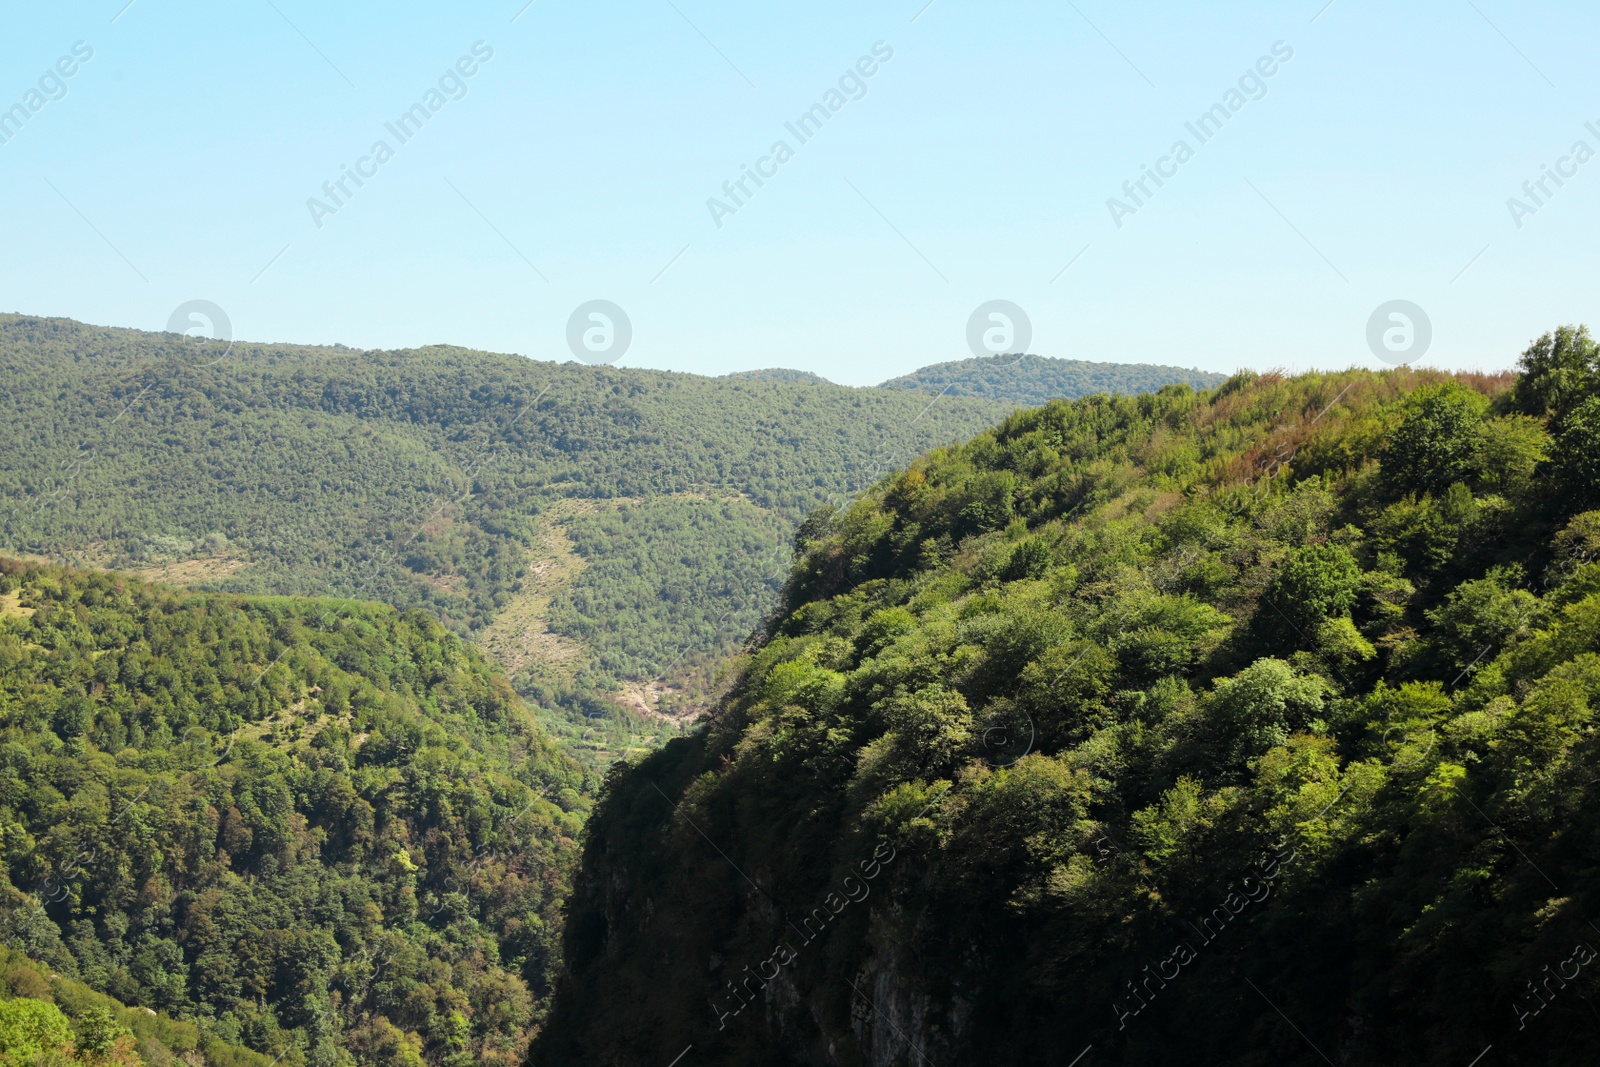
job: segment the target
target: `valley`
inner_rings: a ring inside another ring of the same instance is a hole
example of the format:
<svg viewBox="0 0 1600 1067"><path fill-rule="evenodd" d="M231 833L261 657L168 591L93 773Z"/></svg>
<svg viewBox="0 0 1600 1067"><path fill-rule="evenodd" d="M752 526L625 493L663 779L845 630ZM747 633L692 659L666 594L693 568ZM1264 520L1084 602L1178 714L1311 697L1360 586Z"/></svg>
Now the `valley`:
<svg viewBox="0 0 1600 1067"><path fill-rule="evenodd" d="M1512 375L1406 370L1234 375L1213 388L1095 394L1018 411L982 397L959 402L915 389L849 390L783 375L710 379L531 363L449 349L380 354L238 346L242 362L164 378L161 340L125 331L78 393L29 386L29 369L109 335L84 326L13 319L10 401L53 410L62 430L6 440L11 558L0 562L0 835L7 1002L72 1055L200 1066L666 1063L688 1050L714 1064L830 1063L1054 1062L1064 1048L1092 1063L1312 1063L1326 1047L1351 1062L1449 1063L1549 1018L1532 1063L1581 1057L1580 996L1531 1004L1502 978L1570 958L1590 908L1600 530L1600 348L1578 327L1540 337ZM147 399L49 507L34 507L75 427L128 391Z"/></svg>
<svg viewBox="0 0 1600 1067"><path fill-rule="evenodd" d="M1600 224L1588 169L1600 117L1575 141L1600 11L1594 4L937 3L169 3L11 4L0 44L17 77L0 117L6 215L0 310L0 1067L1563 1067L1600 1061L1600 348L1585 234Z"/></svg>
<svg viewBox="0 0 1600 1067"><path fill-rule="evenodd" d="M791 530L816 505L843 502L908 455L967 436L1011 409L1003 392L980 398L925 395L907 389L850 389L791 372L766 371L720 379L543 362L445 347L391 353L236 343L222 362L195 367L172 336L0 315L0 366L9 384L6 418L45 430L0 439L0 548L11 555L127 570L157 581L211 591L346 596L424 608L487 651L547 717L597 769L629 744L669 736L709 706L718 666L771 607L786 574ZM1013 374L1017 396L1038 388L1030 369ZM1108 366L1096 380L1115 380L1129 368Z"/></svg>

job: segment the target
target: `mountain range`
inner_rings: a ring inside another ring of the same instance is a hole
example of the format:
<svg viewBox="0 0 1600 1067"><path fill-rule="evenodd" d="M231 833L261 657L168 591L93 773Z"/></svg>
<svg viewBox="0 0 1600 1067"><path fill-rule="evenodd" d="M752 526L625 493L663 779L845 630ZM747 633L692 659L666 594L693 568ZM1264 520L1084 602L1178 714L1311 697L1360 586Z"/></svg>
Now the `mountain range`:
<svg viewBox="0 0 1600 1067"><path fill-rule="evenodd" d="M136 569L148 577L213 591L358 597L426 609L459 633L473 637L542 707L563 709L552 721L598 766L648 731L672 733L672 718L704 706L718 664L773 604L787 568L791 530L815 506L843 503L914 454L973 434L1015 406L999 395L922 397L894 389L849 389L800 372L760 371L721 378L534 360L443 346L401 351L237 343L220 350L181 337L14 315L0 317L0 361L6 422L18 432L0 436L0 548L53 560Z"/></svg>
<svg viewBox="0 0 1600 1067"><path fill-rule="evenodd" d="M0 320L7 427L0 439L0 795L0 1060L21 1065L289 1067L1039 1063L1567 1063L1587 1061L1600 939L1600 450L1600 348L1580 326L1532 342L1514 374L1355 369L1100 391L1024 408L991 392L1035 358L931 367L922 385L854 389L772 369L721 378L552 363L441 346L397 352L233 344L14 316Z"/></svg>

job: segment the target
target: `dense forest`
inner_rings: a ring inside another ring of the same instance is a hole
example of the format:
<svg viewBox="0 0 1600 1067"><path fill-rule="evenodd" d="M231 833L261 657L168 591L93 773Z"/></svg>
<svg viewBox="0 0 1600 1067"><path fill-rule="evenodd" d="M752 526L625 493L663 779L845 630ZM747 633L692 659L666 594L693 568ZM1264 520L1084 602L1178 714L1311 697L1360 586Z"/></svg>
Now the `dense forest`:
<svg viewBox="0 0 1600 1067"><path fill-rule="evenodd" d="M6 383L0 439L0 549L76 564L140 569L165 581L213 591L358 597L425 609L460 634L479 635L508 612L526 632L568 639L577 653L553 666L535 639L513 650L521 690L546 706L597 707L581 697L669 673L677 683L705 674L747 635L775 600L788 566L789 532L818 503L846 500L925 449L969 437L1011 411L1015 397L994 399L840 387L796 371L758 371L724 378L549 362L441 346L399 352L238 343L219 351L176 336L7 314L0 317L0 375ZM569 540L583 563L531 613L526 604L542 544Z"/></svg>
<svg viewBox="0 0 1600 1067"><path fill-rule="evenodd" d="M547 703L664 672L702 669L736 647L774 601L786 571L790 529L819 503L857 493L922 450L972 435L1011 409L991 401L865 389L803 381L727 378L551 362L445 347L397 351L234 343L224 354L176 336L11 315L0 317L0 410L0 549L84 565L136 568L193 588L248 593L351 596L426 609L459 634L478 634L518 603L541 543L570 535L584 562L530 625L573 640L581 653L554 672L532 669L522 688ZM672 610L661 610L661 589L671 589Z"/></svg>
<svg viewBox="0 0 1600 1067"><path fill-rule="evenodd" d="M951 397L974 397L990 399L1014 406L1037 406L1056 399L1074 399L1098 393L1112 394L1154 392L1170 384L1187 384L1198 390L1219 386L1227 375L1155 364L1105 363L1025 354L1007 354L935 364L881 383L879 388L920 390Z"/></svg>
<svg viewBox="0 0 1600 1067"><path fill-rule="evenodd" d="M783 599L705 729L611 774L591 818L567 926L565 971L530 1064L561 1065L701 1063L957 1064L1566 1064L1591 1061L1600 1026L1600 509L1600 350L1583 329L1562 329L1533 343L1515 376L1412 371L1237 375L1208 393L1178 385L1144 396L1096 396L1018 413L966 444L925 454L844 511L818 510L803 525Z"/></svg>
<svg viewBox="0 0 1600 1067"><path fill-rule="evenodd" d="M1516 375L1414 371L1263 374L1051 402L976 431L1012 405L952 383L856 391L769 371L721 379L542 363L445 348L383 353L245 345L202 363L176 338L11 316L0 323L12 434L2 441L5 547L205 586L188 593L123 572L0 559L0 1060L18 1065L669 1064L932 1064L961 1062L1555 1064L1586 1059L1600 993L1600 796L1600 345L1567 327L1531 344ZM732 681L703 728L596 777L624 745L585 726L617 686L646 702L673 671L705 692ZM485 655L512 664L532 707Z"/></svg>
<svg viewBox="0 0 1600 1067"><path fill-rule="evenodd" d="M123 1036L111 1022L85 1030L82 1013L112 1011L90 991L188 1026L166 1038L214 1064L515 1064L545 1013L576 842L595 782L553 746L502 674L425 612L359 602L184 593L122 575L0 560L0 846L0 938L50 970L44 981L0 968L12 996L58 1009L0 1000L0 1043L18 1010L22 1032L46 1033L46 1050L68 1047L104 1056ZM157 1047L135 1033L128 1055L165 1065Z"/></svg>

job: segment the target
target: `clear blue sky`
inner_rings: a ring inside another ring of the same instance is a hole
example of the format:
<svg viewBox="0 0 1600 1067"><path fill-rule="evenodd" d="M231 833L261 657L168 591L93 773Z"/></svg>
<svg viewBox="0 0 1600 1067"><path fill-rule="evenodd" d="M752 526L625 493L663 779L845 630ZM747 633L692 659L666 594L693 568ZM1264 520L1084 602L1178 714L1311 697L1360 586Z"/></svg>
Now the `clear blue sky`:
<svg viewBox="0 0 1600 1067"><path fill-rule="evenodd" d="M107 2L11 6L0 42L0 109L20 102L79 40L94 52L0 149L0 192L6 206L0 309L160 330L177 304L199 297L223 306L241 338L388 348L444 342L566 359L565 320L578 303L603 297L628 310L635 334L624 364L713 374L768 365L805 368L847 384L869 384L930 362L966 357L965 320L981 301L1008 298L1031 314L1038 354L1195 365L1208 369L1371 365L1365 322L1380 302L1408 298L1433 319L1433 366L1508 367L1529 338L1562 322L1596 320L1600 158L1583 165L1517 226L1506 202L1583 140L1600 151L1596 6L1493 0L1169 3L822 0L762 5L666 0L461 3ZM1281 40L1294 52L1207 144L1185 130ZM786 129L880 41L894 52L807 144ZM387 128L481 40L494 51L413 137L403 145ZM1136 212L1114 223L1106 202L1183 138L1195 153ZM782 139L794 153L719 229L706 203ZM357 164L377 172L318 227L306 201ZM394 158L361 164L381 139Z"/></svg>

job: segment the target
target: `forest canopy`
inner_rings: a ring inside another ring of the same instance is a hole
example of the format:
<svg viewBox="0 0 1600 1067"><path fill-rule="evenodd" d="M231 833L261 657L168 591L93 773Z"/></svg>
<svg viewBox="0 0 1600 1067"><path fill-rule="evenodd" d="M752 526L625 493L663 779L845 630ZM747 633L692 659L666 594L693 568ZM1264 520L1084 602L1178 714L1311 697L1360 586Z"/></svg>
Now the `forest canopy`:
<svg viewBox="0 0 1600 1067"><path fill-rule="evenodd" d="M503 676L425 612L358 602L183 593L121 575L0 560L0 837L4 850L0 932L8 943L69 981L195 1026L207 1041L245 1047L292 1065L517 1063L542 1016L557 963L557 938L577 839L593 783L548 740Z"/></svg>
<svg viewBox="0 0 1600 1067"><path fill-rule="evenodd" d="M530 1063L664 1062L687 1045L714 1063L761 1064L772 1047L826 1049L835 1062L1360 1063L1467 1065L1491 1046L1510 1063L1571 1063L1590 1059L1600 907L1600 489L1600 350L1582 328L1562 328L1532 344L1516 376L1417 371L1238 375L1207 393L1176 385L1142 396L1094 396L1017 413L967 443L920 456L848 509L817 511L802 527L784 599L706 729L612 775L592 819L565 937L567 972Z"/></svg>
<svg viewBox="0 0 1600 1067"><path fill-rule="evenodd" d="M580 652L555 673L528 672L548 698L564 688L601 693L672 670L680 679L706 670L738 645L775 601L786 570L790 529L827 500L841 504L920 452L970 436L1009 412L1023 397L927 396L898 389L846 388L794 372L762 371L722 377L546 362L443 346L395 352L235 342L220 361L194 359L193 344L175 335L94 327L66 320L0 314L0 373L6 382L0 443L0 549L88 565L138 568L196 588L247 593L350 596L427 609L460 634L480 635L499 617L521 618L538 599L541 623ZM541 550L569 538L582 562L550 596L533 596ZM1150 388L1155 380L1119 367L1099 388ZM517 662L551 663L536 644Z"/></svg>
<svg viewBox="0 0 1600 1067"><path fill-rule="evenodd" d="M1006 354L934 364L883 382L880 389L914 389L947 396L987 398L1017 407L1042 405L1056 399L1074 399L1098 393L1114 394L1152 392L1173 384L1186 384L1197 390L1217 387L1227 375L1168 365L1098 362L1024 354Z"/></svg>

